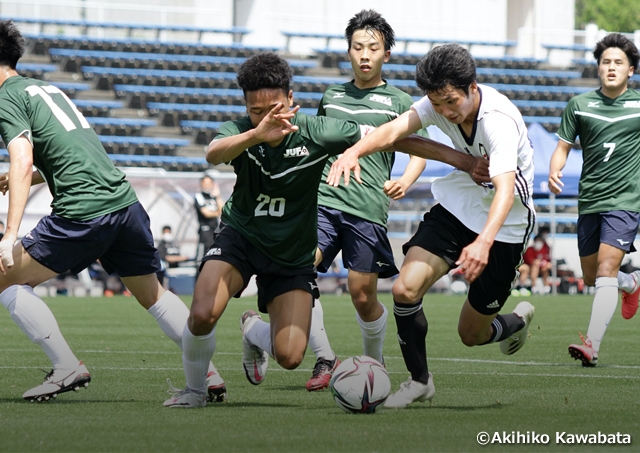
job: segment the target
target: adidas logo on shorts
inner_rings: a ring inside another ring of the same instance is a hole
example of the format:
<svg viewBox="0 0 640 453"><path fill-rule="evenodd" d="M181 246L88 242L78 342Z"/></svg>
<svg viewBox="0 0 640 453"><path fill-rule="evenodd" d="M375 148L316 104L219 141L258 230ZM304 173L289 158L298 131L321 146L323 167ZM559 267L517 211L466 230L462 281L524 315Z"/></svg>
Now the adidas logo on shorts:
<svg viewBox="0 0 640 453"><path fill-rule="evenodd" d="M499 308L500 306L497 300L496 300L488 305L487 304L487 308Z"/></svg>
<svg viewBox="0 0 640 453"><path fill-rule="evenodd" d="M221 248L212 248L206 253L206 256L218 255L217 256L221 255Z"/></svg>

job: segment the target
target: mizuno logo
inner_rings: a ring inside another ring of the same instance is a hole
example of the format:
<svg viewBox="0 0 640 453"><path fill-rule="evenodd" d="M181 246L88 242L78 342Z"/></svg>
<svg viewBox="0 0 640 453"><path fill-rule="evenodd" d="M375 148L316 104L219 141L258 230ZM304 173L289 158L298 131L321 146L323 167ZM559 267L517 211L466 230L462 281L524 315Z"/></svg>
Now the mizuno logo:
<svg viewBox="0 0 640 453"><path fill-rule="evenodd" d="M402 345L406 345L406 342L403 340L402 339L399 334L397 336L399 344Z"/></svg>
<svg viewBox="0 0 640 453"><path fill-rule="evenodd" d="M33 239L33 238L30 232L24 237L31 239Z"/></svg>
<svg viewBox="0 0 640 453"><path fill-rule="evenodd" d="M588 102L588 108L599 108L599 102L601 101L592 101Z"/></svg>
<svg viewBox="0 0 640 453"><path fill-rule="evenodd" d="M318 286L311 282L309 282L309 283L311 290L314 290L318 288Z"/></svg>
<svg viewBox="0 0 640 453"><path fill-rule="evenodd" d="M488 305L487 304L487 308L499 308L500 306L497 300L496 300Z"/></svg>
<svg viewBox="0 0 640 453"><path fill-rule="evenodd" d="M390 264L386 263L384 263L379 261L375 263L380 267L385 266L390 266Z"/></svg>
<svg viewBox="0 0 640 453"><path fill-rule="evenodd" d="M334 94L333 98L335 99L338 98L344 98L345 93L339 93L341 92Z"/></svg>
<svg viewBox="0 0 640 453"><path fill-rule="evenodd" d="M629 244L629 241L625 241L621 239L616 239L620 244L622 246Z"/></svg>
<svg viewBox="0 0 640 453"><path fill-rule="evenodd" d="M211 248L206 254L205 256L211 256L215 255L217 256L221 255L221 248Z"/></svg>
<svg viewBox="0 0 640 453"><path fill-rule="evenodd" d="M265 151L263 146L259 144L258 151L263 158L265 155Z"/></svg>
<svg viewBox="0 0 640 453"><path fill-rule="evenodd" d="M283 157L286 158L297 157L308 156L309 152L305 145L301 147L299 147L291 149L286 149L284 154Z"/></svg>

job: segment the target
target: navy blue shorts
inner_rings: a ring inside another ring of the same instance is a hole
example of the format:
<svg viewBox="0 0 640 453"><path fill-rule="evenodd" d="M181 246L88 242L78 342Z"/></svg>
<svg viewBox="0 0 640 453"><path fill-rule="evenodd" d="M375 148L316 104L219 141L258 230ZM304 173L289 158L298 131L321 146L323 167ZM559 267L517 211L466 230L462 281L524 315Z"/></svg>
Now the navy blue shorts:
<svg viewBox="0 0 640 453"><path fill-rule="evenodd" d="M315 298L319 298L320 294L315 279L317 275L312 264L302 268L287 268L276 263L259 250L235 229L221 222L216 232L213 246L207 252L202 260L201 271L206 261L217 260L226 262L237 268L242 275L244 286L234 297L239 298L249 282L252 275L256 275L256 282L258 290L258 307L261 312L268 313L267 305L276 297L296 289L301 289L309 293Z"/></svg>
<svg viewBox="0 0 640 453"><path fill-rule="evenodd" d="M480 275L470 286L468 296L471 306L478 312L485 315L491 315L499 312L508 298L517 275L517 270L521 262L524 244L517 244L494 241L489 253L488 264ZM403 247L403 251L406 255L410 247L417 246L445 260L451 269L456 267L455 263L459 258L463 248L472 243L479 235L463 225L453 214L438 204L426 213L416 233Z"/></svg>
<svg viewBox="0 0 640 453"><path fill-rule="evenodd" d="M591 255L598 252L600 244L603 243L615 247L628 253L636 251L633 243L637 234L640 218L640 213L619 210L599 213L585 214L579 215L578 219L577 228L579 255L582 257Z"/></svg>
<svg viewBox="0 0 640 453"><path fill-rule="evenodd" d="M399 274L394 262L394 258L391 246L387 236L386 228L380 225L333 208L318 206L318 248L323 252L323 260L318 266L318 271L324 273L331 268L331 264L341 249L344 267L354 271L365 273L377 273L380 278L389 278Z"/></svg>
<svg viewBox="0 0 640 453"><path fill-rule="evenodd" d="M146 275L158 272L161 268L161 260L155 247L148 215L140 203L136 202L130 206L88 221L75 221L52 214L41 219L34 229L29 232L22 240L22 245L30 256L44 266L59 274L69 271L76 274L99 259L104 269L110 274L115 272L122 277Z"/></svg>

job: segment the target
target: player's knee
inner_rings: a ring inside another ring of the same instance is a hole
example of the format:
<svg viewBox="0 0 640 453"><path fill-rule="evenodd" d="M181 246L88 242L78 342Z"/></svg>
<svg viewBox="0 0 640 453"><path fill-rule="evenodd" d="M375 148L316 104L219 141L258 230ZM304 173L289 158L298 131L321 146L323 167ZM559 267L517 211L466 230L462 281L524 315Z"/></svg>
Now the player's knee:
<svg viewBox="0 0 640 453"><path fill-rule="evenodd" d="M482 337L475 332L464 331L459 328L458 333L463 344L469 347L475 346L482 343Z"/></svg>
<svg viewBox="0 0 640 453"><path fill-rule="evenodd" d="M416 302L419 298L418 292L415 290L406 286L399 278L394 284L392 290L393 297L394 301L401 303L411 304Z"/></svg>
<svg viewBox="0 0 640 453"><path fill-rule="evenodd" d="M275 357L279 365L284 368L288 370L292 370L297 368L302 362L304 358L304 351L288 351L284 354L279 354L276 350Z"/></svg>
<svg viewBox="0 0 640 453"><path fill-rule="evenodd" d="M216 316L212 314L210 310L198 310L197 307L192 307L192 309L188 321L189 328L191 332L195 335L205 335L211 332L217 321Z"/></svg>

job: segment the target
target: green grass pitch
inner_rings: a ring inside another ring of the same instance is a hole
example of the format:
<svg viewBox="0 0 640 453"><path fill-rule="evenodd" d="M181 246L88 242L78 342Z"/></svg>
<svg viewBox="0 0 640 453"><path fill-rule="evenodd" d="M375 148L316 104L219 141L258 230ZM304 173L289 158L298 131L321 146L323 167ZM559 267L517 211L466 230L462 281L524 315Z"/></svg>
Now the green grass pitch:
<svg viewBox="0 0 640 453"><path fill-rule="evenodd" d="M51 298L47 300L73 350L91 371L93 379L88 389L64 394L49 403L28 403L21 399L22 392L40 383L48 363L46 356L25 337L3 309L0 323L0 452L24 451L123 452L149 451L220 452L250 451L275 452L395 451L400 452L536 451L583 452L612 450L637 451L640 443L640 316L625 322L617 310L600 352L600 366L585 370L567 354L567 344L579 341L578 331L586 331L592 300L590 296L530 297L537 310L526 346L514 356L502 356L497 345L467 348L457 338L457 323L463 296L426 295L425 310L429 323L427 347L437 392L432 406L417 403L404 410L382 410L372 415L348 415L336 407L328 391L309 393L303 387L316 360L310 351L298 370L285 371L272 361L265 383L255 388L246 381L241 368L241 337L238 318L245 309L255 308L255 298L232 299L217 328L217 351L213 359L226 381L231 402L194 410L162 408L162 403L167 397L167 377L178 387L185 386L180 354L175 344L164 336L153 319L131 298ZM335 352L342 358L362 353L360 334L348 296L323 296L325 324ZM385 358L394 391L408 377L396 338L395 320L390 314L385 347ZM631 446L556 444L556 431L579 434L618 433L631 434ZM480 431L549 434L550 444L479 445L476 439ZM382 293L381 300L391 310L391 295ZM511 298L503 311L511 311L519 299Z"/></svg>

